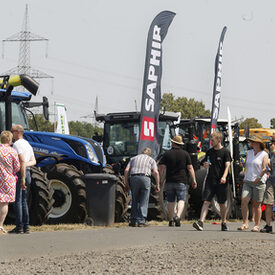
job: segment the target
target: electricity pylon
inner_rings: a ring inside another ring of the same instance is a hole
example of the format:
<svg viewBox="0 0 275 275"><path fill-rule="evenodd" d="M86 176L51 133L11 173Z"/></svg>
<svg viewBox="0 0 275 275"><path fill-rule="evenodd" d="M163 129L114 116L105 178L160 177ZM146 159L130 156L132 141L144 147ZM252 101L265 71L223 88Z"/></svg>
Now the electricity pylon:
<svg viewBox="0 0 275 275"><path fill-rule="evenodd" d="M24 18L23 21L22 31L11 36L3 40L2 39L3 48L2 57L4 54L4 42L20 42L19 54L18 65L15 67L1 74L4 75L11 75L26 74L36 79L39 78L53 78L53 77L39 70L32 68L30 64L30 42L37 41L46 41L48 44L48 39L38 35L30 32L29 23L28 9L28 5L26 5ZM47 52L46 55L47 57Z"/></svg>

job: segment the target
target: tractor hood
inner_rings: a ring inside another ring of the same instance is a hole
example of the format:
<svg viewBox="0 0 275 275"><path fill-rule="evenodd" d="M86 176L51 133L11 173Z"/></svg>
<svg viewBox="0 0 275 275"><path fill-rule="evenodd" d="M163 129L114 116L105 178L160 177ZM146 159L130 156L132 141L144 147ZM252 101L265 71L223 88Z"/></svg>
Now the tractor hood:
<svg viewBox="0 0 275 275"><path fill-rule="evenodd" d="M50 154L57 156L60 161L77 160L80 162L85 162L88 164L95 166L105 166L106 164L105 157L101 145L97 142L91 139L77 137L75 136L65 135L54 133L48 132L26 131L24 133L24 138L30 143L33 148L34 152L37 157Z"/></svg>

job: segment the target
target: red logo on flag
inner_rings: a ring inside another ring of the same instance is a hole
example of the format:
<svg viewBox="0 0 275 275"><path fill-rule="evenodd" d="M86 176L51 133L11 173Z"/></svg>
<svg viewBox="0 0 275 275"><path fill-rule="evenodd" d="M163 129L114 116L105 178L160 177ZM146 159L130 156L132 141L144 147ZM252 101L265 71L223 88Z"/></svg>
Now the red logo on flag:
<svg viewBox="0 0 275 275"><path fill-rule="evenodd" d="M211 134L215 132L216 130L216 125L214 124L215 125L211 125Z"/></svg>
<svg viewBox="0 0 275 275"><path fill-rule="evenodd" d="M141 135L140 139L143 140L147 140L154 141L154 140L155 132L154 134L155 128L155 119L153 118L147 117L143 117L142 124Z"/></svg>

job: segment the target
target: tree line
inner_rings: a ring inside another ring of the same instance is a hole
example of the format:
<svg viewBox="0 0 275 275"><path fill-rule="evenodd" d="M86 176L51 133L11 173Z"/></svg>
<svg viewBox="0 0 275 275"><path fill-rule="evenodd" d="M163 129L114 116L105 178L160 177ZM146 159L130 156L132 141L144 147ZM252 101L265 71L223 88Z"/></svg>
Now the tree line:
<svg viewBox="0 0 275 275"><path fill-rule="evenodd" d="M187 119L191 119L201 117L210 117L211 111L205 108L205 104L201 101L198 101L193 98L189 99L185 97L176 97L171 93L164 93L162 97L161 106L164 111L177 112L181 112L181 118ZM90 138L97 134L99 135L103 135L103 128L95 126L91 123L80 121L70 121L69 126L70 134L72 135ZM35 114L35 120L31 115L29 118L30 130L36 130L50 132L54 132L55 127L54 123L51 122L44 119L43 115L39 114ZM240 122L240 128L244 129L245 125L249 125L249 128L262 128L262 124L258 122L257 118L252 117L244 119ZM270 128L275 129L275 118L271 118L270 123Z"/></svg>
<svg viewBox="0 0 275 275"><path fill-rule="evenodd" d="M179 97L176 98L172 93L164 93L162 99L161 106L165 111L180 112L181 112L181 118L187 119L191 119L201 117L210 117L211 111L207 109L205 109L205 104L201 101L197 101L193 98ZM262 128L262 124L260 123L259 122L257 118L251 117L253 118L248 118L240 120L240 128L242 129L246 126L244 125L249 125L249 128ZM271 118L270 123L270 128L275 129L275 118Z"/></svg>
<svg viewBox="0 0 275 275"><path fill-rule="evenodd" d="M82 137L91 138L95 135L103 135L103 128L96 126L95 126L91 123L80 121L70 121L69 124L68 122L69 126L70 135L78 136ZM33 116L29 116L28 118L31 131L32 130L37 131L54 132L55 126L55 124L47 120L45 120L44 116L41 114L35 114L33 118Z"/></svg>

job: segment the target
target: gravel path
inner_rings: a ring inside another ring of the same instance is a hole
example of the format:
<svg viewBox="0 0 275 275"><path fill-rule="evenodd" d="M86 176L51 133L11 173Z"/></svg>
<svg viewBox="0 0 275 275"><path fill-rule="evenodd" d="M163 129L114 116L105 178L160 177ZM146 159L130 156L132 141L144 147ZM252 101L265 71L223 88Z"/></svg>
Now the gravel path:
<svg viewBox="0 0 275 275"><path fill-rule="evenodd" d="M230 225L231 231L222 233L217 225L207 224L204 232L196 232L191 225L184 225L179 228L169 228L165 226L142 228L114 228L85 230L81 231L47 232L33 233L29 235L11 236L0 236L0 274L23 275L28 274L212 274L275 274L275 234L267 234L247 232L239 232L235 229L239 225L235 224Z"/></svg>
<svg viewBox="0 0 275 275"><path fill-rule="evenodd" d="M116 249L102 252L77 253L77 254L55 257L44 256L36 258L28 259L21 258L15 261L2 261L0 265L1 274L90 274L275 274L275 240L236 240L232 241L228 240L216 241L203 241L166 244L166 245L145 246L123 249Z"/></svg>

